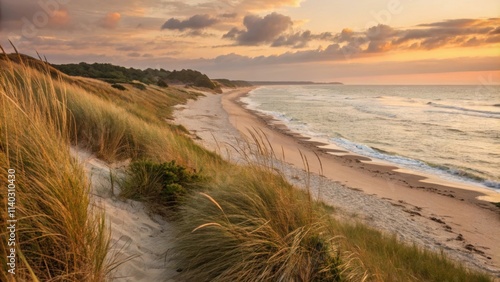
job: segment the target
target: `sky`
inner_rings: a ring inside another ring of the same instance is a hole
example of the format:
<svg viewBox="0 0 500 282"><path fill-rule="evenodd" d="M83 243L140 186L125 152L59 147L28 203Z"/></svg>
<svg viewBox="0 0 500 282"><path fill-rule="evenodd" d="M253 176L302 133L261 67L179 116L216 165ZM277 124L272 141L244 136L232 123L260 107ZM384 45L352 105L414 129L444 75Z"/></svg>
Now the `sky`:
<svg viewBox="0 0 500 282"><path fill-rule="evenodd" d="M210 77L249 80L272 80L329 82L338 81L351 84L500 84L500 0L281 0L191 0L181 1L157 0L0 0L0 43L8 53L12 51L9 40L23 53L36 56L37 52L52 63L102 62L137 68L195 69L206 73Z"/></svg>

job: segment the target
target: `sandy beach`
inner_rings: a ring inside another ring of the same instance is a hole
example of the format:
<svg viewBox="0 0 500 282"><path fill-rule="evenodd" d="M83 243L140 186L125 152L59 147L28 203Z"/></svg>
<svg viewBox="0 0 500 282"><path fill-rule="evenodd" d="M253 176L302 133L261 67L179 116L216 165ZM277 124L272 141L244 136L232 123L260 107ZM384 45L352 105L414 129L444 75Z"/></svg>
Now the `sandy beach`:
<svg viewBox="0 0 500 282"><path fill-rule="evenodd" d="M207 94L198 100L179 107L176 113L176 123L182 124L192 133L195 140L211 150L216 151L228 159L238 162L237 153L233 148L238 146L243 138L249 136L249 131L257 131L265 134L274 150L283 154L285 158L279 168L291 182L304 189L307 177L305 172L301 153L307 158L311 172L310 179L312 192L327 204L337 207L340 211L337 215L348 220L358 219L389 234L395 234L402 240L410 243L414 242L421 246L436 251L443 250L447 255L472 267L484 270L500 278L500 241L496 234L500 234L500 210L487 201L500 202L500 195L489 190L446 181L438 179L429 179L410 171L400 170L396 167L373 162L367 158L326 146L323 143L294 134L272 119L247 110L239 99L252 89L226 90L222 95ZM321 170L324 177L319 175Z"/></svg>

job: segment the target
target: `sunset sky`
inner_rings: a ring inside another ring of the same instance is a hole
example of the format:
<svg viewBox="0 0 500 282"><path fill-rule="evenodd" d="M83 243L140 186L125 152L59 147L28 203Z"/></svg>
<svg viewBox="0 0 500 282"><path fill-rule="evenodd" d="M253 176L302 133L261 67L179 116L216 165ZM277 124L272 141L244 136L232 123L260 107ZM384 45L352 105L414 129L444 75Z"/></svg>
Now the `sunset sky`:
<svg viewBox="0 0 500 282"><path fill-rule="evenodd" d="M149 0L38 0L0 0L0 44L10 52L9 38L20 52L35 56L37 51L52 63L105 62L131 67L175 69L190 68L199 70L214 78L254 80L308 80L321 82L336 81L353 84L500 84L500 0L361 0L357 1L337 0L201 0L171 1Z"/></svg>

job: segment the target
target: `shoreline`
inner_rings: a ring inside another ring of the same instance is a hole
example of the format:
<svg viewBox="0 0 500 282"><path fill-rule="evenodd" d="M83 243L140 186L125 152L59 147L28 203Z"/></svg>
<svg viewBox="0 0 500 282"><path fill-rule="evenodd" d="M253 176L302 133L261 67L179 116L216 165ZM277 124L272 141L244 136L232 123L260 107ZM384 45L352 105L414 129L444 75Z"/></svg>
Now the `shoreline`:
<svg viewBox="0 0 500 282"><path fill-rule="evenodd" d="M299 151L308 159L313 183L314 195L319 194L322 201L343 211L342 217L350 221L354 217L384 232L397 235L400 239L409 243L414 242L423 247L436 251L443 250L447 255L472 267L481 269L500 278L500 244L496 234L500 234L500 211L494 205L475 199L483 193L458 188L420 182L423 177L394 171L397 167L366 163L368 158L352 155L337 156L330 154L331 150L317 147L322 143L291 133L287 128L269 124L271 120L250 110L246 109L239 99L252 89L226 90L222 95L209 94L178 109L175 122L185 126L194 136L194 140L234 162L234 154L231 150L239 136L249 136L248 129L258 130L265 134L276 152L283 152L285 156L287 178L299 188L307 177ZM324 177L319 175L321 168L316 153L322 164Z"/></svg>
<svg viewBox="0 0 500 282"><path fill-rule="evenodd" d="M282 134L295 139L300 144L309 148L317 153L326 154L342 162L354 162L356 168L365 167L371 172L378 173L393 172L395 180L406 182L410 188L415 188L422 189L454 198L460 196L464 199L484 207L500 214L500 210L492 204L490 206L484 205L485 202L492 203L500 202L500 191L473 183L462 182L458 180L444 178L436 174L431 173L398 166L399 165L384 160L374 159L370 157L355 153L324 140L314 137L307 136L293 131L284 123L273 116L265 114L256 110L248 108L246 103L240 100L242 98L247 97L250 92L258 87L240 94L236 97L231 97L232 102L236 104L257 118L269 128ZM454 194L459 194L451 196L447 193L446 189L452 189Z"/></svg>
<svg viewBox="0 0 500 282"><path fill-rule="evenodd" d="M398 167L366 163L370 159L352 154L341 156L333 155L317 147L318 142L309 142L307 137L298 136L286 128L270 125L272 119L254 111L247 109L239 99L248 94L248 91L231 92L223 95L222 100L223 108L228 113L231 124L239 130L242 135L248 135L248 124L267 135L271 144L277 152L283 151L286 157L285 161L303 170L303 163L298 150L302 152L309 161L311 172L319 172L322 166L325 177L353 189L358 189L366 193L391 202L396 205L406 203L419 208L419 216L442 224L446 233L455 233L466 241L464 248L481 255L485 253L484 257L498 268L500 264L500 240L493 234L500 234L500 210L492 204L478 199L486 194L475 190L424 182L425 177L410 173L394 171ZM320 158L322 165L317 162L316 153Z"/></svg>

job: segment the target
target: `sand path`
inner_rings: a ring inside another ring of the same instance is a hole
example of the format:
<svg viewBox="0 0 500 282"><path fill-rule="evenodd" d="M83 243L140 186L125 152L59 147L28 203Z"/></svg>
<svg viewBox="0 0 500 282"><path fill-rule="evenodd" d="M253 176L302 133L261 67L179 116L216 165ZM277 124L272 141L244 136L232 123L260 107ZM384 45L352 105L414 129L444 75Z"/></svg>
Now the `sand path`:
<svg viewBox="0 0 500 282"><path fill-rule="evenodd" d="M113 192L111 188L110 171L117 173L117 177L123 177L117 170L83 150L72 148L72 154L77 157L84 167L91 184L91 201L96 207L105 211L107 223L111 232L110 250L108 257L121 264L107 276L110 281L130 282L143 281L177 281L175 263L169 259L169 251L174 241L174 230L172 225L164 220L159 216L150 215L143 203L137 201L120 199L115 196L119 194L119 186L115 182Z"/></svg>

